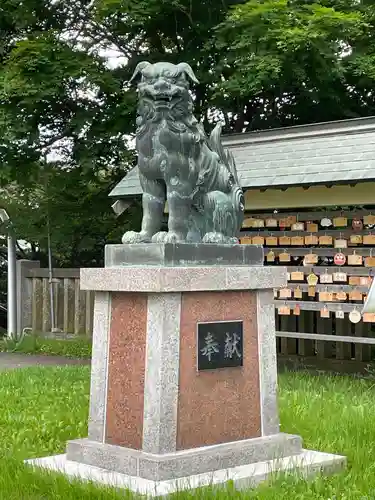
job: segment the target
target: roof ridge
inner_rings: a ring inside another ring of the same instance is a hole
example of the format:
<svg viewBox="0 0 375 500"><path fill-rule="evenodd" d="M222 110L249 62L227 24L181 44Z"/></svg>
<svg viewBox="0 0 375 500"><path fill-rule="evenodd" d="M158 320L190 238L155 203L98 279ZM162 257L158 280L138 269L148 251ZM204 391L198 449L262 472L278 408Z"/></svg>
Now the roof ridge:
<svg viewBox="0 0 375 500"><path fill-rule="evenodd" d="M278 141L279 140L303 139L307 137L314 137L335 135L364 133L370 131L375 130L375 116L345 120L324 122L286 127L269 129L249 132L241 134L230 134L222 136L222 141L224 146L228 147L245 145L249 143Z"/></svg>

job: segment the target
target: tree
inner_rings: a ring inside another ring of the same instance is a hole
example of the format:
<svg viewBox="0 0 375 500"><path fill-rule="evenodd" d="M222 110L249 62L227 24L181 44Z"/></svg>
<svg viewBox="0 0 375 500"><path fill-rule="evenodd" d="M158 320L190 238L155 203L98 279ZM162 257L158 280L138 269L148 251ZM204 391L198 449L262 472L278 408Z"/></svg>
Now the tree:
<svg viewBox="0 0 375 500"><path fill-rule="evenodd" d="M0 10L0 181L13 195L8 206L19 234L26 238L43 254L46 250L48 220L57 263L63 266L100 263L103 242L117 241L123 229L137 214L127 213L122 221L115 221L109 206L108 191L134 163L135 157L131 144L135 121L136 93L127 83L139 60L179 62L183 60L191 64L201 82L193 88L197 115L208 130L219 120L224 120L227 133L368 115L374 113L375 46L374 41L375 14L371 1L339 0L221 0L25 0L2 0ZM122 64L108 64L109 52Z"/></svg>
<svg viewBox="0 0 375 500"><path fill-rule="evenodd" d="M114 180L103 175L95 175L85 174L78 168L68 172L55 166L50 166L43 171L40 183L31 188L25 188L15 185L8 189L4 204L11 215L14 231L18 239L26 241L28 245L19 245L18 251L20 256L41 261L42 266L48 266L48 257L49 237L55 267L99 267L103 266L105 244L120 242L122 233L132 225L139 225L140 210L137 204L133 205L126 214L117 219L110 206L107 194L113 186Z"/></svg>
<svg viewBox="0 0 375 500"><path fill-rule="evenodd" d="M5 34L0 43L0 180L7 187L8 197L3 200L12 216L17 234L30 242L33 256L46 260L48 224L57 265L102 265L103 242L118 241L122 229L111 210L107 195L113 185L124 175L135 159L123 137L132 129L135 99L135 93L121 93L122 80L105 66L105 61L93 51L77 45L80 26L84 21L89 2L82 1L71 7L68 2L26 1L20 5L12 0L7 0L0 6L0 31ZM126 227L127 220L121 220Z"/></svg>
<svg viewBox="0 0 375 500"><path fill-rule="evenodd" d="M220 54L208 54L205 45L207 37L213 36L215 26L224 19L230 5L242 2L231 0L227 3L214 0L102 0L55 1L49 0L24 0L18 13L15 0L5 0L1 7L2 24L0 30L6 34L2 43L2 68L0 72L0 175L5 181L15 179L19 182L34 178L42 159L59 155L70 165L80 165L90 169L125 164L127 145L124 138L133 133L135 117L135 91L128 88L127 83L136 64L142 59L157 60L161 58L176 62L185 59L195 67L202 83L195 88L197 112L208 123L208 107L212 70ZM126 59L125 63L121 68L109 69L102 54L109 49Z"/></svg>
<svg viewBox="0 0 375 500"><path fill-rule="evenodd" d="M321 0L314 3L308 0L179 0L26 0L19 5L15 0L4 0L0 9L0 28L2 35L0 50L0 175L3 180L16 179L20 182L36 178L41 160L58 156L63 163L90 170L123 165L125 170L129 167L128 145L125 138L133 134L135 115L135 92L127 84L135 66L141 59L177 61L186 60L194 67L201 83L194 88L196 112L208 129L219 119L224 119L227 133L365 115L374 112L372 85L375 71L374 36L374 14L371 2L350 0ZM120 67L108 66L104 56L109 50L123 61Z"/></svg>
<svg viewBox="0 0 375 500"><path fill-rule="evenodd" d="M298 0L252 0L236 7L217 29L218 39L213 43L220 48L227 47L228 51L221 60L217 71L225 77L218 87L216 94L216 101L220 107L226 98L225 112L232 114L227 128L240 132L248 130L327 121L362 116L373 112L373 108L367 108L356 95L359 81L354 78L359 59L355 48L361 46L367 51L368 47L369 20L356 2L338 0L334 1L313 2ZM375 62L365 59L370 66Z"/></svg>
<svg viewBox="0 0 375 500"><path fill-rule="evenodd" d="M46 0L39 2L28 0L22 3L21 14L15 14L13 0L7 0L1 8L12 22L11 26L6 25L5 30L8 34L3 43L3 64L0 74L0 175L5 181L15 179L20 183L37 178L40 164L46 158L58 159L70 167L78 165L82 168L93 170L126 163L128 159L124 135L129 131L127 114L134 114L135 93L121 93L122 81L111 71L105 67L104 60L96 54L78 45L76 37L72 38L71 32L79 30L89 2L83 0L70 7L68 2L54 2Z"/></svg>
<svg viewBox="0 0 375 500"><path fill-rule="evenodd" d="M122 229L110 211L107 193L134 162L134 155L126 139L134 132L136 93L126 84L140 59L157 60L161 58L177 62L184 58L197 68L202 83L196 88L197 111L208 124L209 72L217 56L204 54L205 38L225 16L228 6L211 0L184 2L106 0L69 2L65 0L58 2L25 0L19 13L13 0L7 0L1 4L4 36L2 51L3 57L0 72L0 178L5 185L16 181L8 207L19 235L30 241L36 255L36 249L46 251L47 231L46 216L49 212L50 228L55 256L59 265L86 265L100 262L104 241L119 241ZM127 59L122 67L109 68L102 53L109 49ZM201 16L201 8L207 8L208 15ZM49 171L47 185L45 179L47 162ZM133 219L133 213L127 213L127 220Z"/></svg>

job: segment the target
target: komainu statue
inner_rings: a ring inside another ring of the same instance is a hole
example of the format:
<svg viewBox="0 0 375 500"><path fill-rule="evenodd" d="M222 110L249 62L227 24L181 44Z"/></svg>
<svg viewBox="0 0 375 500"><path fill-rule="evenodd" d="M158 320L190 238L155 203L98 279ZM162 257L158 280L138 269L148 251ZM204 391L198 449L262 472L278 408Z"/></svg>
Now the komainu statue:
<svg viewBox="0 0 375 500"><path fill-rule="evenodd" d="M140 181L143 192L143 218L140 232L125 232L122 243L141 243L151 242L166 243L189 242L218 243L238 243L237 235L242 224L244 211L244 199L232 154L223 148L220 138L221 134L221 125L216 126L209 139L193 114L193 101L189 91L189 80L198 83L192 68L186 62L177 65L163 62L156 63L140 62L136 68L132 80L141 77L138 86L139 100L136 137ZM168 231L161 231L166 200L168 204Z"/></svg>

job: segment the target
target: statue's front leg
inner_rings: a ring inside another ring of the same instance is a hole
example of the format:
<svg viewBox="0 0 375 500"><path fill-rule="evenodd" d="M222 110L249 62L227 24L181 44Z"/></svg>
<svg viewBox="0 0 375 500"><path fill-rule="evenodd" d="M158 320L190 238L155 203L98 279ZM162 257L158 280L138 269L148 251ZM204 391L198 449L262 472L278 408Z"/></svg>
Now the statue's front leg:
<svg viewBox="0 0 375 500"><path fill-rule="evenodd" d="M140 232L129 231L124 234L122 241L124 244L135 243L144 243L151 242L152 237L161 229L166 198L165 193L165 187L163 183L159 181L145 179L143 176L140 176L141 184L143 191L142 201L143 213L142 223Z"/></svg>
<svg viewBox="0 0 375 500"><path fill-rule="evenodd" d="M189 229L189 220L192 203L191 202L191 186L187 183L181 183L175 186L167 186L167 192L168 210L169 214L168 221L168 233L164 233L156 236L153 241L157 240L166 243L174 243L186 241L187 236Z"/></svg>

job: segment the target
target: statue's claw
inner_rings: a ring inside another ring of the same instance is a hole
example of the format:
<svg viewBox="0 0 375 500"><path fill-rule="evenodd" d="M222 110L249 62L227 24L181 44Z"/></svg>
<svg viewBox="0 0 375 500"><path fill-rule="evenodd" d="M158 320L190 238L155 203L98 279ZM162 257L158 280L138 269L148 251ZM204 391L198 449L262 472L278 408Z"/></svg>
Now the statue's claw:
<svg viewBox="0 0 375 500"><path fill-rule="evenodd" d="M151 242L151 238L146 234L145 233L132 231L128 231L123 235L122 239L122 243L125 244L148 243Z"/></svg>
<svg viewBox="0 0 375 500"><path fill-rule="evenodd" d="M209 232L208 234L207 232L203 238L203 243L210 243L223 244L232 242L231 239L221 233L215 232Z"/></svg>
<svg viewBox="0 0 375 500"><path fill-rule="evenodd" d="M166 237L165 239L165 243L175 243L182 242L186 241L186 237L184 237L184 235L172 232L168 232Z"/></svg>
<svg viewBox="0 0 375 500"><path fill-rule="evenodd" d="M155 243L164 243L165 241L166 236L168 233L164 231L161 231L157 233L152 237L152 242Z"/></svg>
<svg viewBox="0 0 375 500"><path fill-rule="evenodd" d="M176 243L185 241L185 240L184 236L177 233L171 232L160 232L158 233L157 233L153 236L152 241L154 243Z"/></svg>

